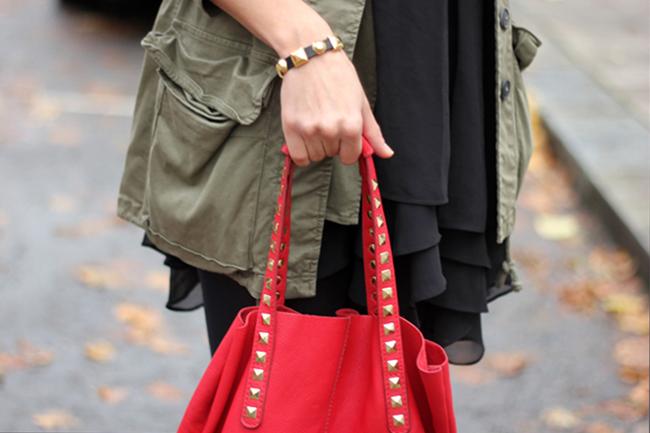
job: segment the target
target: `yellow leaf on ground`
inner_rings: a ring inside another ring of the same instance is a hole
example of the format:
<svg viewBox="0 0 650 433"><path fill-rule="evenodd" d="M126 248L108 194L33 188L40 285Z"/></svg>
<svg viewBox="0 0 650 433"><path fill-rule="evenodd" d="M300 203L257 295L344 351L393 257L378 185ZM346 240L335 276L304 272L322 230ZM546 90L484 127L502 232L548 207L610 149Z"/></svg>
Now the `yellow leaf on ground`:
<svg viewBox="0 0 650 433"><path fill-rule="evenodd" d="M646 335L647 336L650 332L650 318L647 310L636 314L629 314L617 316L617 320L620 330L642 336Z"/></svg>
<svg viewBox="0 0 650 433"><path fill-rule="evenodd" d="M631 404L640 411L640 415L643 416L647 415L649 410L650 389L648 377L637 384L629 393L628 398Z"/></svg>
<svg viewBox="0 0 650 433"><path fill-rule="evenodd" d="M602 303L603 309L608 312L614 314L626 315L633 314L638 314L646 310L646 303L645 298L638 294L618 293L613 293L603 298Z"/></svg>
<svg viewBox="0 0 650 433"><path fill-rule="evenodd" d="M125 277L125 265L111 262L103 264L86 264L77 266L73 271L75 278L83 284L89 287L112 289L117 289L125 287L127 285Z"/></svg>
<svg viewBox="0 0 650 433"><path fill-rule="evenodd" d="M107 362L113 359L115 355L115 348L110 342L101 340L97 341L86 343L85 348L85 354L87 358L93 361L102 363Z"/></svg>
<svg viewBox="0 0 650 433"><path fill-rule="evenodd" d="M578 235L580 230L578 222L574 215L570 215L540 214L535 220L534 225L536 233L543 238L551 240L565 240L574 238Z"/></svg>
<svg viewBox="0 0 650 433"><path fill-rule="evenodd" d="M545 424L551 428L567 430L573 429L581 423L581 419L573 412L565 408L560 407L556 407L547 410L543 413L542 418Z"/></svg>
<svg viewBox="0 0 650 433"><path fill-rule="evenodd" d="M118 403L126 398L128 394L128 390L126 388L120 387L100 386L97 390L98 396L105 402L110 404L114 404Z"/></svg>
<svg viewBox="0 0 650 433"><path fill-rule="evenodd" d="M79 425L80 424L79 420L67 411L58 409L54 409L39 413L32 416L34 424L45 430L62 430L71 428Z"/></svg>

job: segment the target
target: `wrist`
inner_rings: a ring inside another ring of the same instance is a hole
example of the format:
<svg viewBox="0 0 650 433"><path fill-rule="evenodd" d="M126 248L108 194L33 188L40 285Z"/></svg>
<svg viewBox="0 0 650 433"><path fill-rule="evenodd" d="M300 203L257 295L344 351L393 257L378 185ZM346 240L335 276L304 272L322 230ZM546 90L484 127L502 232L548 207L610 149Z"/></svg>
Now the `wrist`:
<svg viewBox="0 0 650 433"><path fill-rule="evenodd" d="M286 26L277 33L271 42L272 47L280 58L284 58L290 55L295 50L310 44L317 40L321 40L333 34L333 32L329 25L321 18L312 23L303 22L296 26Z"/></svg>

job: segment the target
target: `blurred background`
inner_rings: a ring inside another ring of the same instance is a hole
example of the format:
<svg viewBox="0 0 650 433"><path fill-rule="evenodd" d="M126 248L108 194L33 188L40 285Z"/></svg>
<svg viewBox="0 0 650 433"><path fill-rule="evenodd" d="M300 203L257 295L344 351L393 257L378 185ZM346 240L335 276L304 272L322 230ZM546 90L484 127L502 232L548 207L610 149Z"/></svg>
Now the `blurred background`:
<svg viewBox="0 0 650 433"><path fill-rule="evenodd" d="M210 357L202 309L183 314L165 309L168 274L160 254L140 246L141 230L115 217L116 194L129 135L131 115L143 52L138 42L150 28L157 1L112 1L0 0L0 383L0 431L173 432ZM479 365L452 368L459 432L466 433L648 433L648 272L650 160L650 6L646 0L528 0L511 2L513 21L537 34L544 43L531 67L524 72L535 130L536 149L521 193L513 250L525 284L524 290L493 302L483 322L487 354Z"/></svg>

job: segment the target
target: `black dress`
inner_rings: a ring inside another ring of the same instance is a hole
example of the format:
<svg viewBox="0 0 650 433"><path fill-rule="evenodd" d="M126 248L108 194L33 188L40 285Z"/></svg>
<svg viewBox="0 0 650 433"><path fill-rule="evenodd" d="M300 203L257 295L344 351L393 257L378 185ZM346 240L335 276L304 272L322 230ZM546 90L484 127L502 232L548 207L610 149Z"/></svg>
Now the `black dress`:
<svg viewBox="0 0 650 433"><path fill-rule="evenodd" d="M494 55L493 6L480 0L384 0L373 2L377 63L378 93L374 112L386 140L396 153L390 160L374 157L393 251L401 315L416 324L427 338L444 346L453 364L471 364L479 361L484 353L480 314L487 312L488 302L510 291L510 286L495 287L495 275L505 258L504 244L496 244L496 194L494 108ZM348 266L353 267L348 296L357 304L365 306L360 225L342 225L326 220L318 272L319 279ZM166 253L165 264L171 268L170 291L166 307L173 310L188 310L200 307L202 303L197 269ZM157 249L145 236L141 244Z"/></svg>

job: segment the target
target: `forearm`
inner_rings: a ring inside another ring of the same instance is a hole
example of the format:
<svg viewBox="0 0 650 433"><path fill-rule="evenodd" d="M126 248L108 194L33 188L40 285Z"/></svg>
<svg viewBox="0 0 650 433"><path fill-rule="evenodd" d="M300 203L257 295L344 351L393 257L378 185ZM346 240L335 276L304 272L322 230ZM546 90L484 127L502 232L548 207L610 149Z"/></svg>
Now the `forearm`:
<svg viewBox="0 0 650 433"><path fill-rule="evenodd" d="M318 13L302 0L210 0L217 6L229 14L258 38L275 50L279 57L287 57L291 51L309 44L316 40L320 40L333 33L330 27Z"/></svg>

